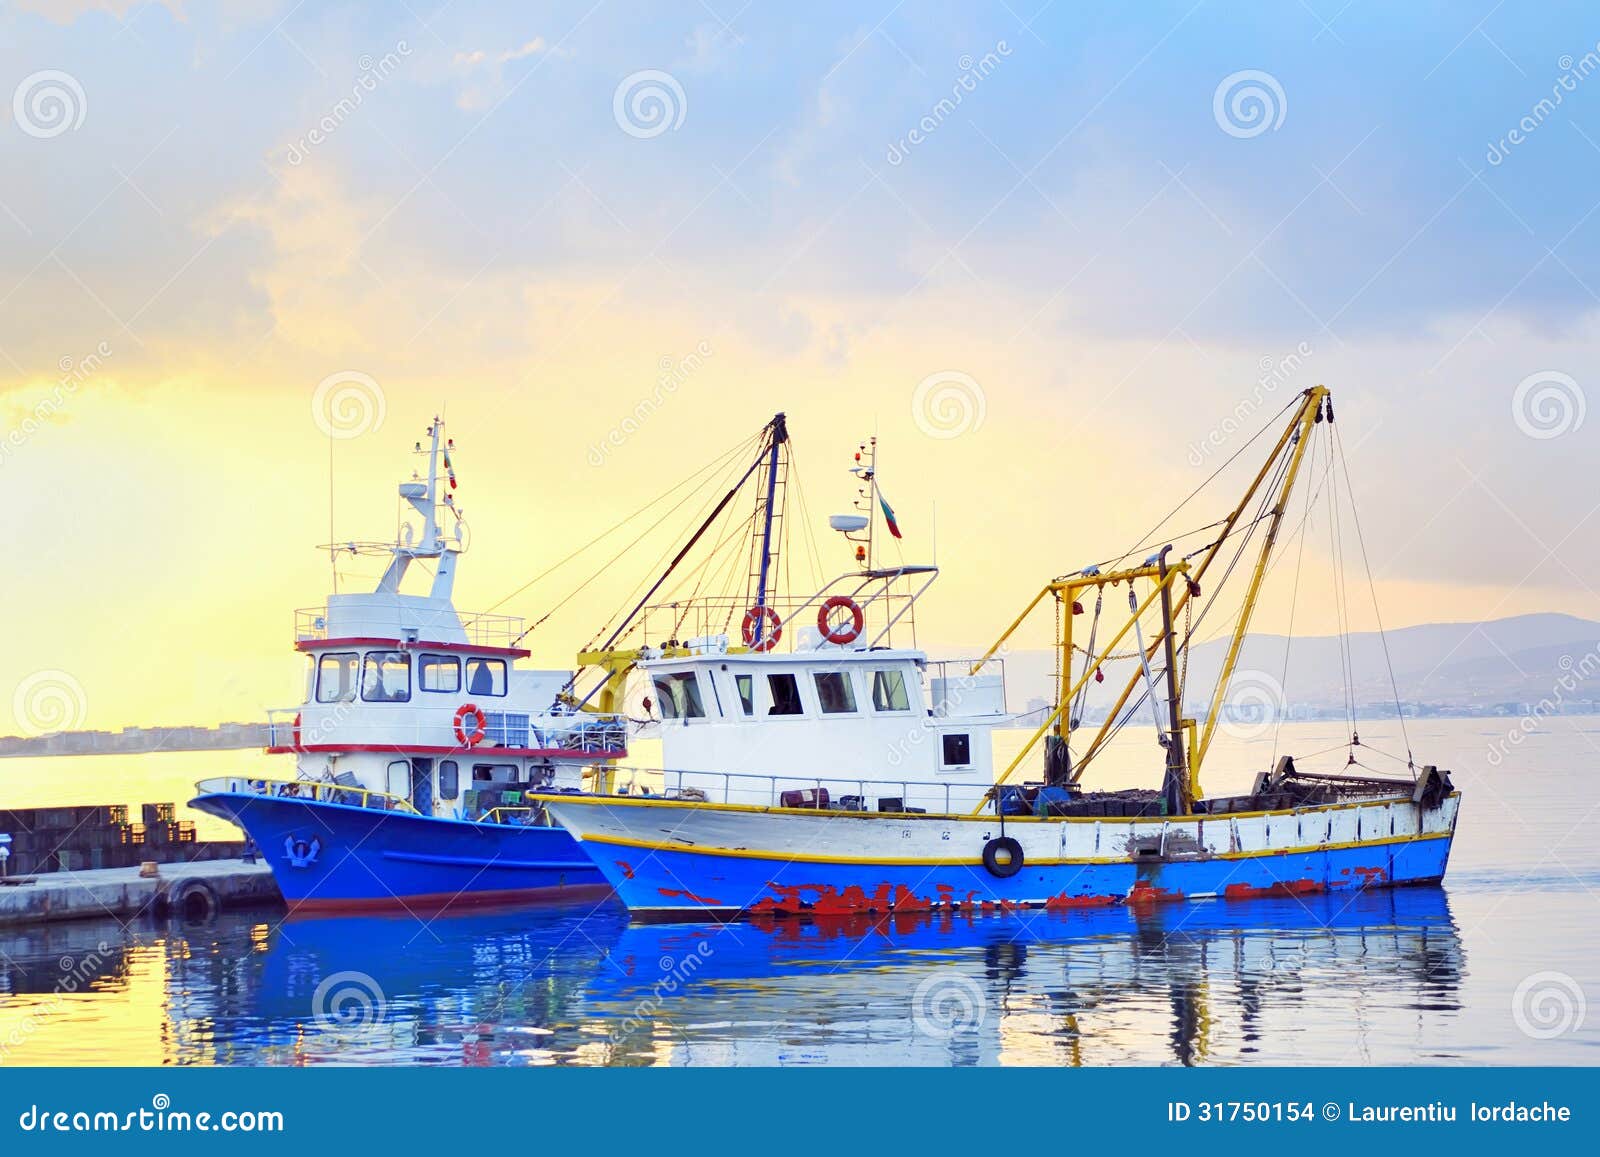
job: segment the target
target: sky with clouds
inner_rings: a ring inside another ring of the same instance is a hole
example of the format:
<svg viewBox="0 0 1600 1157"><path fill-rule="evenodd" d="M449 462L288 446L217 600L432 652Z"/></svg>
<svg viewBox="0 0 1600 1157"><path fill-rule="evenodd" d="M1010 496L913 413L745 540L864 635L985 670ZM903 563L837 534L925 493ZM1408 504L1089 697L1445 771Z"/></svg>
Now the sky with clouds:
<svg viewBox="0 0 1600 1157"><path fill-rule="evenodd" d="M296 696L288 612L326 589L330 445L311 407L330 375L365 389L365 431L335 444L335 535L375 537L393 523L391 477L431 414L445 408L462 453L475 539L460 599L485 605L786 408L800 443L813 512L848 501L843 454L875 430L911 554L928 547L935 510L943 581L924 621L934 647L983 643L1043 578L1120 547L1203 477L1212 455L1197 448L1243 409L1249 430L1316 381L1335 389L1385 615L1391 625L1557 609L1596 618L1593 374L1600 275L1600 18L1582 4L1200 3L815 4L796 14L736 0L580 3L11 0L0 4L0 464L12 550L0 692L42 668L67 670L87 689L88 725L250 716ZM627 582L599 577L594 601L548 631L538 657L560 666ZM669 364L698 363L657 412L608 446ZM509 609L537 617L560 583Z"/></svg>

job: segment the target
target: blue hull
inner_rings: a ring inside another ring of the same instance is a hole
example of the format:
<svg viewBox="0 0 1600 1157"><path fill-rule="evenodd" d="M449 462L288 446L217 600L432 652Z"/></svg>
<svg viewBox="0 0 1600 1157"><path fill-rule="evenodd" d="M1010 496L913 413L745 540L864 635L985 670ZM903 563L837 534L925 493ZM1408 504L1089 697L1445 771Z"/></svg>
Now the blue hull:
<svg viewBox="0 0 1600 1157"><path fill-rule="evenodd" d="M1445 875L1452 838L1449 834L1353 847L1259 855L1241 859L1207 859L1114 863L1028 865L1011 878L999 878L972 864L861 864L804 862L659 848L645 854L597 843L587 845L637 919L674 919L762 915L845 916L869 912L980 911L1038 908L1057 910L1208 898L1243 899L1295 896L1439 882Z"/></svg>
<svg viewBox="0 0 1600 1157"><path fill-rule="evenodd" d="M577 842L564 829L468 822L319 801L222 792L199 796L189 806L235 823L251 837L270 866L286 904L300 912L342 912L389 908L432 911L479 905L591 901L605 898L612 890Z"/></svg>

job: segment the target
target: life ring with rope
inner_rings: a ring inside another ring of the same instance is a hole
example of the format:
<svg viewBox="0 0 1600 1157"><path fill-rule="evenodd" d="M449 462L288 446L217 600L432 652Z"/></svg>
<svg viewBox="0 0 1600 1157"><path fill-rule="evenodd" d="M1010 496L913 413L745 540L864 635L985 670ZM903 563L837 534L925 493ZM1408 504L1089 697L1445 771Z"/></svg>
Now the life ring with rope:
<svg viewBox="0 0 1600 1157"><path fill-rule="evenodd" d="M824 638L830 643L842 646L853 642L862 635L865 624L864 610L851 597L836 594L824 601L818 612L818 628ZM847 608L850 614L850 623L834 626L831 620L832 612Z"/></svg>
<svg viewBox="0 0 1600 1157"><path fill-rule="evenodd" d="M474 747L481 743L485 737L487 720L485 712L473 703L466 703L457 709L454 716L454 729L459 742L469 747ZM468 719L472 720L472 729L468 731L467 724Z"/></svg>
<svg viewBox="0 0 1600 1157"><path fill-rule="evenodd" d="M776 646L782 635L782 623L776 611L765 605L758 604L748 609L744 616L741 631L744 643L754 652L763 653L770 651ZM757 625L764 622L768 625L758 642L756 638Z"/></svg>

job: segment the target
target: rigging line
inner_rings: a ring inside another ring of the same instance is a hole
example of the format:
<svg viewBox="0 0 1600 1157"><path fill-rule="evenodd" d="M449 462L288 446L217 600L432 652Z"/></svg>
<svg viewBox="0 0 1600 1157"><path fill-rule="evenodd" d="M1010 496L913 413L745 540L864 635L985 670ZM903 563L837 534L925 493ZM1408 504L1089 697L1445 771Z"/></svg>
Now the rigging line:
<svg viewBox="0 0 1600 1157"><path fill-rule="evenodd" d="M1296 394L1282 409L1264 424L1242 445L1181 501L1148 532L1140 538L1147 543L1157 537L1163 526L1197 496L1257 440L1265 433L1279 428L1279 419L1302 400L1304 394ZM1142 547L1135 545L1116 558L1121 561Z"/></svg>
<svg viewBox="0 0 1600 1157"><path fill-rule="evenodd" d="M1373 606L1402 736L1407 752L1408 767L1415 773L1414 759L1398 691L1398 687L1377 600L1376 590L1359 516L1359 512L1349 475L1347 459L1344 450L1341 433L1335 428L1333 438L1337 448L1346 491L1349 496L1351 509Z"/></svg>
<svg viewBox="0 0 1600 1157"><path fill-rule="evenodd" d="M1308 487L1306 491L1305 510L1296 536L1298 540L1295 576L1291 594L1291 606L1289 612L1283 660L1278 687L1283 699L1273 731L1273 752L1270 766L1276 767L1283 723L1286 712L1288 674L1294 636L1294 627L1303 570L1303 559L1312 502L1316 495L1315 489ZM1320 441L1314 441L1311 447L1310 475L1314 477L1316 473L1315 459L1320 449ZM1331 446L1328 461L1331 468Z"/></svg>
<svg viewBox="0 0 1600 1157"><path fill-rule="evenodd" d="M531 587L594 546L677 491L693 482L701 475L718 468L730 457L752 439L746 438L733 448L662 493L645 506L633 512L553 565L486 609L485 613L491 612L518 596Z"/></svg>
<svg viewBox="0 0 1600 1157"><path fill-rule="evenodd" d="M794 479L794 484L806 541L810 547L812 563L812 578L815 585L819 588L823 580L822 566L815 525L811 517L805 491L799 471L798 458L792 440L789 449L790 469Z"/></svg>
<svg viewBox="0 0 1600 1157"><path fill-rule="evenodd" d="M711 526L721 515L746 482L767 459L767 450L763 446L763 451L727 493L723 497L712 512L673 558L666 570L615 630L601 650L609 650L612 644L661 586L667 581L678 565ZM768 438L775 439L779 436L772 422L763 430Z"/></svg>
<svg viewBox="0 0 1600 1157"><path fill-rule="evenodd" d="M640 534L622 553L626 553L643 540L654 530L665 524L666 520L703 492L706 496L696 515L698 519L715 500L715 496L743 465L744 460L725 455L722 472L717 481L707 480L703 487L687 495L653 525ZM586 646L585 650L592 650L600 638L621 613L621 607L601 622ZM657 556L653 563L642 572L647 576L662 565L673 549L674 538ZM648 577L643 577L632 585L620 605L626 607L648 582ZM758 438L747 439L740 448L750 450L758 443Z"/></svg>
<svg viewBox="0 0 1600 1157"><path fill-rule="evenodd" d="M701 592L707 589L721 590L713 580L722 573L714 565L721 558L725 565L728 560L722 557L723 547L736 538L753 532L754 513L732 527L727 534L708 551L706 557L685 577L685 581L694 579L694 585L686 596L678 597L677 592L682 586L674 587L668 595L667 601L669 605L681 605L681 612L674 620L673 638L681 638L683 624L699 603ZM708 617L704 624L708 632L712 624Z"/></svg>
<svg viewBox="0 0 1600 1157"><path fill-rule="evenodd" d="M1342 526L1340 518L1337 488L1329 488L1330 531L1336 606L1340 632L1340 655L1347 728L1353 741L1356 735L1354 674L1353 653L1350 646L1349 635L1348 583L1344 571L1342 552ZM1330 432L1330 470L1332 467L1332 436Z"/></svg>
<svg viewBox="0 0 1600 1157"><path fill-rule="evenodd" d="M574 586L567 595L558 601L519 635L515 641L519 642L542 625L635 548L667 518L689 503L700 491L691 490L663 515L663 519L646 527L631 541L604 563L585 581ZM589 640L584 649L591 650L595 640L604 629L603 625ZM636 517L637 512L619 526Z"/></svg>

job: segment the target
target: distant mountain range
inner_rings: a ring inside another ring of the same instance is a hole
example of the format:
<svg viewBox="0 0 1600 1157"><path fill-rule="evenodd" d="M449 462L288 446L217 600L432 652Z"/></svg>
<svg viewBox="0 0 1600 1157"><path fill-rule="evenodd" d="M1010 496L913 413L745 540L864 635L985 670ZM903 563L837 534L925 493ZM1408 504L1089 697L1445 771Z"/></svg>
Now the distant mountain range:
<svg viewBox="0 0 1600 1157"><path fill-rule="evenodd" d="M1347 666L1359 717L1393 716L1395 695L1388 676L1391 661L1399 698L1407 714L1517 715L1548 699L1557 713L1600 713L1600 623L1564 614L1532 614L1478 623L1429 624L1387 631L1388 663L1380 636L1375 631L1336 636L1250 635L1243 646L1229 702L1242 710L1256 710L1266 699L1281 699L1284 713L1296 717L1343 717ZM1055 659L1049 651L1021 651L1006 657L1007 685L1013 711L1050 698ZM1224 660L1228 643L1225 637L1196 647L1190 657L1187 712L1202 716ZM1101 718L1133 667L1126 662L1108 666L1106 683L1093 687L1084 715Z"/></svg>

